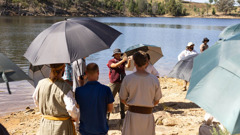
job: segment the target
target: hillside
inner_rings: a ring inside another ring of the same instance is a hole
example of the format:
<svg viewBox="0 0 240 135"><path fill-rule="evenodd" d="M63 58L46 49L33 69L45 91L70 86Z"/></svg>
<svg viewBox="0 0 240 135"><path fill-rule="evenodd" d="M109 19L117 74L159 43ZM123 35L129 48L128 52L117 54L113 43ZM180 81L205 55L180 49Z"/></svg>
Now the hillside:
<svg viewBox="0 0 240 135"><path fill-rule="evenodd" d="M236 7L228 13L218 12L215 4L199 3L186 1L172 0L87 0L83 1L77 0L67 0L61 3L60 0L0 0L0 16L62 16L79 16L90 17L99 16L97 17L106 16L104 17L110 16L145 17L193 17L216 18L240 18L240 11L239 7ZM213 12L214 9L215 15Z"/></svg>

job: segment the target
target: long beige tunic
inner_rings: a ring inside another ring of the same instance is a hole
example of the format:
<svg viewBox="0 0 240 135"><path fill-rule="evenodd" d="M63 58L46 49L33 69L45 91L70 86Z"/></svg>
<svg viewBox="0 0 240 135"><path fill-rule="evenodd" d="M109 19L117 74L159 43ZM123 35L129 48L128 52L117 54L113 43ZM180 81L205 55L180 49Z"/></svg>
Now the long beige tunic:
<svg viewBox="0 0 240 135"><path fill-rule="evenodd" d="M127 104L137 106L150 107L154 107L154 101L159 101L162 96L161 89L159 81L156 76L150 74L143 76L136 73L134 73L125 77L122 83L120 91L120 97L122 100L126 100ZM122 134L125 135L155 135L155 124L153 114L142 114L130 112L128 111L127 113L124 121Z"/></svg>
<svg viewBox="0 0 240 135"><path fill-rule="evenodd" d="M44 79L40 81L37 87L38 91L38 98L39 108L40 112L44 115L48 115L56 117L70 117L65 107L66 107L63 98L71 89L70 85L63 81L64 80L59 80L54 83L52 83L50 79ZM39 135L73 135L73 127L71 119L60 121L49 120L42 118L40 126Z"/></svg>

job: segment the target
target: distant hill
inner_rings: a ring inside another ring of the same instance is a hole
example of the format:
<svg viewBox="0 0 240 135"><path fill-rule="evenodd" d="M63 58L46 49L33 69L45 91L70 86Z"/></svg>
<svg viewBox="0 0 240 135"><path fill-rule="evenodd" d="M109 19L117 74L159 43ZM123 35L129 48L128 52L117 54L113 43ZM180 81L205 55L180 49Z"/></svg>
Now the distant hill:
<svg viewBox="0 0 240 135"><path fill-rule="evenodd" d="M231 11L231 15L216 11L217 9L214 4L200 3L186 1L176 0L0 0L0 15L11 16L91 16L128 16L132 17L136 16L147 17L176 17L192 17L227 18L239 18L239 7L235 7L235 9Z"/></svg>

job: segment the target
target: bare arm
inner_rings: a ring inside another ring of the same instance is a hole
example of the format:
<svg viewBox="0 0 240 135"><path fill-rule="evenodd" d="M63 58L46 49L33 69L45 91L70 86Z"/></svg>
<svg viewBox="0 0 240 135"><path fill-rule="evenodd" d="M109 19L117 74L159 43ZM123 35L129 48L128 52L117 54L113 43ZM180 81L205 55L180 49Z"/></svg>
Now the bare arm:
<svg viewBox="0 0 240 135"><path fill-rule="evenodd" d="M124 105L128 106L128 105L125 100L120 99L120 100Z"/></svg>
<svg viewBox="0 0 240 135"><path fill-rule="evenodd" d="M129 57L127 63L125 66L127 68L129 68L131 64L131 59Z"/></svg>
<svg viewBox="0 0 240 135"><path fill-rule="evenodd" d="M110 112L108 113L112 112L113 108L113 103L109 104L107 106L107 112Z"/></svg>
<svg viewBox="0 0 240 135"><path fill-rule="evenodd" d="M158 101L154 101L154 106L155 106L159 103L159 99Z"/></svg>
<svg viewBox="0 0 240 135"><path fill-rule="evenodd" d="M113 63L109 66L112 68L116 68L123 64L126 60L127 62L127 57L124 57L122 60L117 63Z"/></svg>

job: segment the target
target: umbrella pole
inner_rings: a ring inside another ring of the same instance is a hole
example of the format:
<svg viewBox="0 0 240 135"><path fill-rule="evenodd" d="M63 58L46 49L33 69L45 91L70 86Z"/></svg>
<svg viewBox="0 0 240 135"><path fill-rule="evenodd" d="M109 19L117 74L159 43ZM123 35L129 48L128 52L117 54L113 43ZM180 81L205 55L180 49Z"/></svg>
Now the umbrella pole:
<svg viewBox="0 0 240 135"><path fill-rule="evenodd" d="M9 83L7 81L6 83L9 95L10 93L11 95L10 86L9 88Z"/></svg>
<svg viewBox="0 0 240 135"><path fill-rule="evenodd" d="M10 95L11 93L9 85L8 80L5 74L5 72L3 72L2 75L3 80L5 81L7 86L8 92Z"/></svg>

